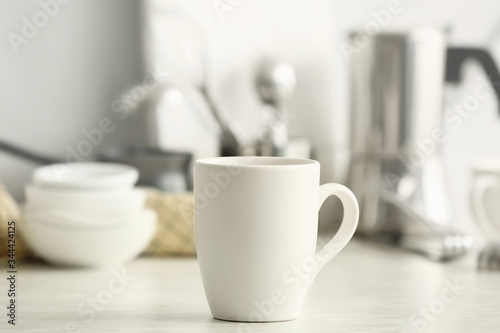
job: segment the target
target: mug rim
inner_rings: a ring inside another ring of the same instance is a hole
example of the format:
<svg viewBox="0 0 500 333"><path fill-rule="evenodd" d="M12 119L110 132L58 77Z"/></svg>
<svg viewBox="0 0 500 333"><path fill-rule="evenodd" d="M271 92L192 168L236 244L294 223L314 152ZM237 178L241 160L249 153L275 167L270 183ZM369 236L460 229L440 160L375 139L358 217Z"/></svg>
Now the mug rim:
<svg viewBox="0 0 500 333"><path fill-rule="evenodd" d="M318 161L310 159L295 158L287 157L261 156L225 156L221 157L216 157L204 158L196 160L195 165L221 166L225 166L247 168L272 168L283 167L287 168L312 166L319 165Z"/></svg>

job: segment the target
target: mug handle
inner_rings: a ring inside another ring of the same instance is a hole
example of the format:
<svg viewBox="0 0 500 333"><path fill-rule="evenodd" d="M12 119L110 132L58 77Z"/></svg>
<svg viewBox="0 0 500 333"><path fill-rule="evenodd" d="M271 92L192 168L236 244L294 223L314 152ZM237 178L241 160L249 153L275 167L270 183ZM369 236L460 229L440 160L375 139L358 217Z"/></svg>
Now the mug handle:
<svg viewBox="0 0 500 333"><path fill-rule="evenodd" d="M352 237L357 227L359 216L359 209L357 200L353 193L345 186L334 183L328 183L320 186L319 193L319 199L318 212L325 201L329 196L336 195L340 200L343 206L344 214L340 227L332 239L322 248L316 253L315 258L317 265L311 279L311 284L319 271L335 256L345 247Z"/></svg>
<svg viewBox="0 0 500 333"><path fill-rule="evenodd" d="M489 190L498 186L497 181L492 178L488 177L486 178L482 178L477 181L473 184L471 195L471 201L474 214L477 221L483 231L489 234L499 235L499 231L494 228L488 213L484 202L486 193Z"/></svg>

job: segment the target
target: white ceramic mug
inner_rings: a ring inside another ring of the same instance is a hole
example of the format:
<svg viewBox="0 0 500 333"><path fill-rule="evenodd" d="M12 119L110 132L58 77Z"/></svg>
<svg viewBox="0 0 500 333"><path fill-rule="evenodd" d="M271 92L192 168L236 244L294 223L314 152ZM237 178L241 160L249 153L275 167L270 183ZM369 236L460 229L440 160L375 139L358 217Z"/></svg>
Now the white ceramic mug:
<svg viewBox="0 0 500 333"><path fill-rule="evenodd" d="M474 215L477 222L487 237L493 240L500 240L500 160L484 160L476 162L473 167L473 174L471 192L471 204Z"/></svg>
<svg viewBox="0 0 500 333"><path fill-rule="evenodd" d="M350 190L338 184L319 185L320 164L312 160L271 157L219 157L197 160L194 167L195 201L195 230L198 259L205 291L212 314L217 319L236 321L255 322L283 321L298 318L307 292L317 272L347 244L356 229L359 213L357 201ZM344 208L344 218L339 230L326 246L316 253L318 222L318 212L322 204L331 194L340 198Z"/></svg>

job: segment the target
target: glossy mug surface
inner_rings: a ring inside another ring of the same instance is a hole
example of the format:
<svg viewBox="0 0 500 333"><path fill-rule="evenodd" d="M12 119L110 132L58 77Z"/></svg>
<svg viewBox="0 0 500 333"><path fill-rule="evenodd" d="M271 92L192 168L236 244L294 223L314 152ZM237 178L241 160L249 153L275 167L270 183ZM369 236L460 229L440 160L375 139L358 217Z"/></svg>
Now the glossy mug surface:
<svg viewBox="0 0 500 333"><path fill-rule="evenodd" d="M213 316L218 319L235 321L254 322L284 321L294 319L299 316L309 287L318 271L346 245L353 235L357 225L359 213L357 201L350 190L339 184L329 184L319 185L320 164L312 160L272 157L218 157L198 160L194 165L195 195L195 230L198 259L206 296ZM338 196L344 206L344 218L339 230L332 240L316 253L318 222L318 212L323 202L330 195Z"/></svg>

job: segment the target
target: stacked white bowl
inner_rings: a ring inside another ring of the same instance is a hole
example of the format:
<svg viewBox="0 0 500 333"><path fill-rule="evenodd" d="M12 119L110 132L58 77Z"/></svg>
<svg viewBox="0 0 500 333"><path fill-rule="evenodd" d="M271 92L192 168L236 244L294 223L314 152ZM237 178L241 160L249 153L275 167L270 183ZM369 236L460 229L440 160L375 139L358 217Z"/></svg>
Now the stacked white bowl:
<svg viewBox="0 0 500 333"><path fill-rule="evenodd" d="M120 164L90 163L56 164L41 167L35 170L32 181L25 189L26 199L22 229L22 233L28 245L39 257L54 264L87 267L116 267L136 257L146 248L152 237L156 228L156 212L145 208L146 192L134 186L138 178L138 171L132 167Z"/></svg>

